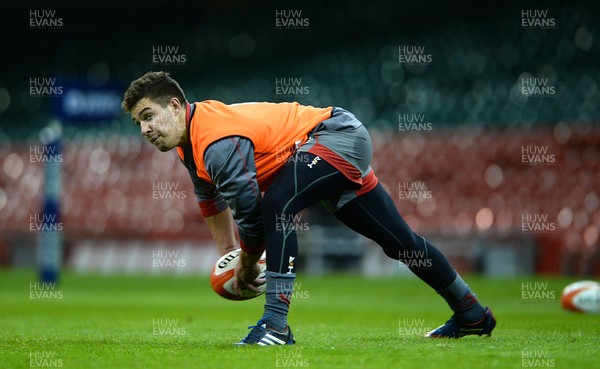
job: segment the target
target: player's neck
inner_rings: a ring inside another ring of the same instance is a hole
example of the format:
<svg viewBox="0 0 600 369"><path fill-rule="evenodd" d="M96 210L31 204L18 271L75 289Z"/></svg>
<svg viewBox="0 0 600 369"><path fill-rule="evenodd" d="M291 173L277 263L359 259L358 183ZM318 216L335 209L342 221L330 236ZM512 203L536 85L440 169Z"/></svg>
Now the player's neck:
<svg viewBox="0 0 600 369"><path fill-rule="evenodd" d="M190 107L189 103L186 103L185 111L186 109L186 114L179 114L177 118L177 126L181 131L180 138L179 142L177 146L184 147L189 144L189 126L191 118L190 116Z"/></svg>

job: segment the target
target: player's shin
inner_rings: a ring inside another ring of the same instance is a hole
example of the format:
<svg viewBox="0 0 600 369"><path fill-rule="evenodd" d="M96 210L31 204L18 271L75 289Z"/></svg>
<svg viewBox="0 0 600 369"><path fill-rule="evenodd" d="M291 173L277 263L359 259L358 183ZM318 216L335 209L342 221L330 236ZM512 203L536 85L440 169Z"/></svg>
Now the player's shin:
<svg viewBox="0 0 600 369"><path fill-rule="evenodd" d="M457 273L454 281L445 289L437 292L444 298L454 312L456 317L462 321L468 323L476 322L483 318L485 313L485 309L479 302L475 294L458 273Z"/></svg>
<svg viewBox="0 0 600 369"><path fill-rule="evenodd" d="M287 318L291 297L293 292L295 277L295 273L288 273L284 274L270 271L266 271L266 301L262 320L267 322L269 326L278 331L283 332L287 325Z"/></svg>

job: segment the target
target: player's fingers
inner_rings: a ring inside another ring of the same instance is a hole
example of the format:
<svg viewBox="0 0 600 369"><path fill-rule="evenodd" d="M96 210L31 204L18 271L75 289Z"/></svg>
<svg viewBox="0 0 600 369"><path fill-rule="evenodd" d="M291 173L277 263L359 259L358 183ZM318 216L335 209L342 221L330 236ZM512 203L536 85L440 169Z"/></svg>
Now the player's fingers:
<svg viewBox="0 0 600 369"><path fill-rule="evenodd" d="M257 278L251 283L244 284L246 288L255 292L259 293L261 292L259 288L258 288L266 283L266 279L264 278Z"/></svg>
<svg viewBox="0 0 600 369"><path fill-rule="evenodd" d="M235 294L239 297L243 296L242 295L242 287L241 287L239 279L235 278L234 279L232 284L232 288Z"/></svg>
<svg viewBox="0 0 600 369"><path fill-rule="evenodd" d="M251 284L247 284L245 287L250 290L254 292L260 293L261 291L258 289L259 288Z"/></svg>

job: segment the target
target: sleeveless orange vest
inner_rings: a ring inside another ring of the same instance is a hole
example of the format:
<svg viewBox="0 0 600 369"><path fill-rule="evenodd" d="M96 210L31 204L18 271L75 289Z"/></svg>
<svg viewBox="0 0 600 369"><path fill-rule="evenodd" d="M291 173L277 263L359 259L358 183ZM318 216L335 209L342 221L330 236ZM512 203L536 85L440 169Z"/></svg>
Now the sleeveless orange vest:
<svg viewBox="0 0 600 369"><path fill-rule="evenodd" d="M206 171L204 160L205 150L214 142L230 136L240 136L249 139L254 147L254 155L257 173L257 181L261 190L266 190L286 161L296 150L296 144L305 141L309 132L313 130L316 125L331 116L332 107L322 108L301 105L297 102L291 103L245 103L228 105L212 99L195 103L195 111L190 123L189 132L197 174L203 180L214 183ZM183 150L178 147L178 153L183 159Z"/></svg>

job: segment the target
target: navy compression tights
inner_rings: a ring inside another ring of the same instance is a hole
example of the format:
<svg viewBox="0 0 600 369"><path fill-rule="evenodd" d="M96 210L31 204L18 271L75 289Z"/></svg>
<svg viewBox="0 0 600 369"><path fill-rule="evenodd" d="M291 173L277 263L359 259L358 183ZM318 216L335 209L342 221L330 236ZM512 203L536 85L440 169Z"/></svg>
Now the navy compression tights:
<svg viewBox="0 0 600 369"><path fill-rule="evenodd" d="M345 190L356 190L355 185L331 165L321 159L311 166L307 166L316 158L313 154L302 152L296 154L295 158L287 163L265 194L263 201L263 221L265 226L267 251L267 270L278 273L295 272L295 268L290 268L290 257L295 258L299 252L293 217L303 209L322 200L335 197ZM335 215L341 221L350 228L379 244L388 257L405 262L412 272L437 291L443 290L453 282L456 276L456 272L437 248L424 238L414 233L402 218L392 200L379 183L374 189L345 204Z"/></svg>

